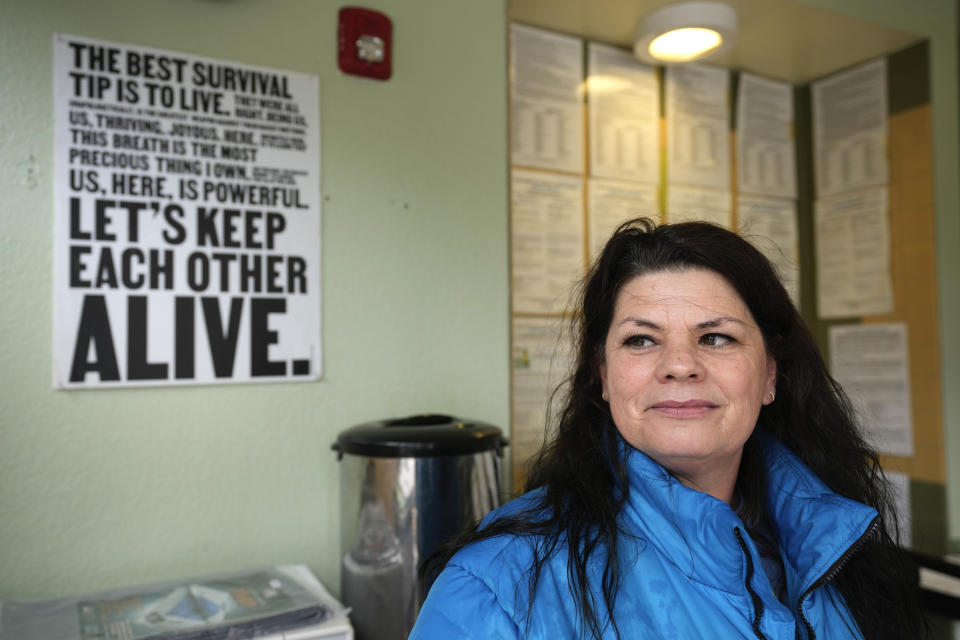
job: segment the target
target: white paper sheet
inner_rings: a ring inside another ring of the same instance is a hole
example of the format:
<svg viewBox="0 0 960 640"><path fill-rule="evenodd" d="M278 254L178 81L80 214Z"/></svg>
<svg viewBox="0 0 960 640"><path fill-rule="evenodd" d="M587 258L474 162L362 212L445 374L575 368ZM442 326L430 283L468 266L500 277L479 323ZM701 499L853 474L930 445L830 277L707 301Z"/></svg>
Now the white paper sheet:
<svg viewBox="0 0 960 640"><path fill-rule="evenodd" d="M321 375L321 233L319 76L65 34L54 34L54 211L54 332L54 385L63 388L79 388L314 380Z"/></svg>
<svg viewBox="0 0 960 640"><path fill-rule="evenodd" d="M588 46L588 94L590 157L590 175L595 177L642 181L657 184L659 180L659 93L655 69L640 64L629 51L590 42Z"/></svg>
<svg viewBox="0 0 960 640"><path fill-rule="evenodd" d="M513 165L580 173L583 169L583 112L582 91L584 72L581 39L521 25L511 24L510 72L511 86L511 161Z"/></svg>
<svg viewBox="0 0 960 640"><path fill-rule="evenodd" d="M740 75L737 104L738 192L785 198L795 198L797 194L795 152L793 130L793 89L788 83L771 80L745 72Z"/></svg>
<svg viewBox="0 0 960 640"><path fill-rule="evenodd" d="M545 318L515 317L512 322L511 350L512 354L512 402L511 447L514 464L521 464L541 448L544 438L545 420L548 404L555 389L568 375L572 360L569 337L563 330L565 320L557 317ZM554 398L553 412L561 405L559 396Z"/></svg>
<svg viewBox="0 0 960 640"><path fill-rule="evenodd" d="M795 306L800 307L800 270L796 205L795 200L742 194L738 198L738 232L758 248L775 266Z"/></svg>
<svg viewBox="0 0 960 640"><path fill-rule="evenodd" d="M671 223L692 220L713 222L727 228L731 227L732 208L730 191L682 185L668 184L666 196L666 222Z"/></svg>
<svg viewBox="0 0 960 640"><path fill-rule="evenodd" d="M910 477L905 473L886 471L884 473L894 492L897 526L899 530L901 547L909 549L912 545L910 482Z"/></svg>
<svg viewBox="0 0 960 640"><path fill-rule="evenodd" d="M817 273L818 315L822 318L834 318L891 313L893 306L892 285L889 266L890 244L888 221L888 196L886 187L873 187L816 200L815 205L815 226Z"/></svg>
<svg viewBox="0 0 960 640"><path fill-rule="evenodd" d="M837 326L829 328L829 342L831 373L852 400L865 430L866 439L881 453L910 457L914 453L908 354L907 329L904 323L880 324Z"/></svg>
<svg viewBox="0 0 960 640"><path fill-rule="evenodd" d="M566 310L576 281L583 275L584 267L583 182L582 178L516 169L512 171L511 218L511 246L512 312L517 313L557 313Z"/></svg>
<svg viewBox="0 0 960 640"><path fill-rule="evenodd" d="M821 197L867 186L887 183L889 174L886 153L887 123L887 85L886 58L881 58L814 83L812 90L816 195Z"/></svg>
<svg viewBox="0 0 960 640"><path fill-rule="evenodd" d="M729 88L729 72L723 69L694 64L669 67L665 73L666 77L667 169L668 184L684 184L726 190L730 188Z"/></svg>
<svg viewBox="0 0 960 640"><path fill-rule="evenodd" d="M656 185L593 178L588 181L588 225L591 261L595 259L615 229L622 223L631 219L643 216L659 222L658 189Z"/></svg>

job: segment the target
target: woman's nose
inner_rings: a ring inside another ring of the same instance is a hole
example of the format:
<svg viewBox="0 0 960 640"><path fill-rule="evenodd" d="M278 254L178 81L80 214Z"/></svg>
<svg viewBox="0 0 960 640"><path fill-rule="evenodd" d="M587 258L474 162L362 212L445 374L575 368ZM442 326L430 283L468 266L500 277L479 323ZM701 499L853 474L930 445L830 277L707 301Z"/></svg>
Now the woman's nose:
<svg viewBox="0 0 960 640"><path fill-rule="evenodd" d="M703 366L695 347L686 345L664 345L658 363L657 378L662 381L675 380L695 380L703 377Z"/></svg>

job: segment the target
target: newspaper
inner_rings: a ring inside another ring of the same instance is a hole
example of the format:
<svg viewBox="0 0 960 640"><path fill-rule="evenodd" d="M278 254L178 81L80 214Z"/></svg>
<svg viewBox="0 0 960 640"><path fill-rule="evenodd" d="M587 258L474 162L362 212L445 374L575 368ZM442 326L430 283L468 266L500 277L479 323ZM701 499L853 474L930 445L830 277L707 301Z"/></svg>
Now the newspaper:
<svg viewBox="0 0 960 640"><path fill-rule="evenodd" d="M321 623L334 615L335 611L280 566L263 569L191 580L134 587L78 597L39 601L0 601L0 640L35 640L54 638L66 640L242 640Z"/></svg>

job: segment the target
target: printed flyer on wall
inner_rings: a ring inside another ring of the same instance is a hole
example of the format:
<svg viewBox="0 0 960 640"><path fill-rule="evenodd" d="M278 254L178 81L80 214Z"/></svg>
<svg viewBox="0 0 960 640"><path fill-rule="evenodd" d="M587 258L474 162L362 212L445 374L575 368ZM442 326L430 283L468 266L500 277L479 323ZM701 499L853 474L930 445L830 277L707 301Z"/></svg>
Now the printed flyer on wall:
<svg viewBox="0 0 960 640"><path fill-rule="evenodd" d="M319 80L317 76L63 34L54 35L54 385L59 388L314 380L321 375Z"/></svg>

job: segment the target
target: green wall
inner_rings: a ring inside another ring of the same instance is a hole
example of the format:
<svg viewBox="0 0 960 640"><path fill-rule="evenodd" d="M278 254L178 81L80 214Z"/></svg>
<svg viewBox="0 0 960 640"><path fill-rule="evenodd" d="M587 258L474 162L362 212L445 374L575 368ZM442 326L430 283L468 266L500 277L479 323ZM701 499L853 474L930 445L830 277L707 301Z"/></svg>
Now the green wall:
<svg viewBox="0 0 960 640"><path fill-rule="evenodd" d="M341 2L322 0L0 0L0 493L0 598L38 598L275 563L304 562L336 593L339 586L339 474L331 444L339 431L361 421L440 410L505 426L508 419L508 326L506 49L503 1L439 0L365 0L364 5L386 12L394 21L396 59L393 78L385 83L341 75L336 66L336 19ZM72 391L52 390L52 33L63 32L320 75L322 137L324 380L311 383Z"/></svg>

